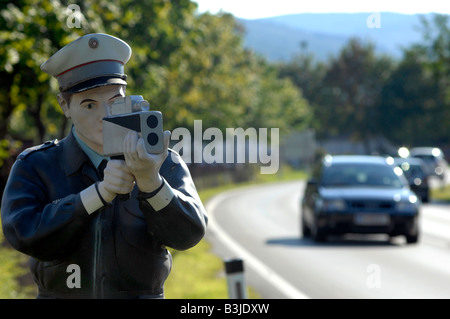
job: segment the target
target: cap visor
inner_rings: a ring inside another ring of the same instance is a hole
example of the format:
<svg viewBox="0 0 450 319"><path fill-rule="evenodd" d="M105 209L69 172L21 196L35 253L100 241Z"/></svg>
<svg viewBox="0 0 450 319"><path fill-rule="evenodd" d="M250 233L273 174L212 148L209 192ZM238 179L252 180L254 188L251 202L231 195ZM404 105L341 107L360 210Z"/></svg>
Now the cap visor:
<svg viewBox="0 0 450 319"><path fill-rule="evenodd" d="M96 78L85 81L74 86L66 90L66 92L75 93L77 93L92 89L98 87L110 85L127 85L127 83L123 78L117 77L98 77L100 78Z"/></svg>

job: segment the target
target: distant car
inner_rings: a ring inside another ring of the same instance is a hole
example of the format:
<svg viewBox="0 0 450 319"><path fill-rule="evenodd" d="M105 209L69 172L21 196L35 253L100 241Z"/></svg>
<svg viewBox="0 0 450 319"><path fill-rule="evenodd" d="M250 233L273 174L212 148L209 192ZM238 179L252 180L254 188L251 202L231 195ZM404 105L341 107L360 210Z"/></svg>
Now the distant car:
<svg viewBox="0 0 450 319"><path fill-rule="evenodd" d="M400 168L389 164L386 158L374 156L341 156L326 156L320 165L314 170L312 178L308 181L301 203L301 228L304 237L312 236L315 241L325 241L329 234L364 233L384 233L390 236L405 235L407 243L417 243L419 236L419 229L418 220L421 202L410 188Z"/></svg>
<svg viewBox="0 0 450 319"><path fill-rule="evenodd" d="M422 202L428 202L430 194L430 187L428 181L429 171L426 164L422 159L418 158L410 157L404 158L393 158L395 164L402 169L405 176L410 186L411 190L415 192Z"/></svg>
<svg viewBox="0 0 450 319"><path fill-rule="evenodd" d="M445 172L448 164L445 160L444 155L441 149L434 147L414 147L409 150L409 156L419 158L423 160L427 165L431 174L436 176L443 180L445 179Z"/></svg>

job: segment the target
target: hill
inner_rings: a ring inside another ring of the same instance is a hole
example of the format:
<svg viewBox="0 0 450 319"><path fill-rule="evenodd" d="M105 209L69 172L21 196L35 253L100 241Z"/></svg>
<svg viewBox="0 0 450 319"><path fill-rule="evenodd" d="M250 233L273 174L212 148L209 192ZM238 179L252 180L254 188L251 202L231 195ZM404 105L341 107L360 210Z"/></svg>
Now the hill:
<svg viewBox="0 0 450 319"><path fill-rule="evenodd" d="M422 36L419 30L421 25L420 16L430 19L431 14L419 15L411 15L385 12L381 12L378 16L371 13L316 13L294 14L254 20L238 19L239 23L245 28L244 45L261 54L271 61L287 61L303 50L314 53L318 60L325 60L329 57L336 55L351 37L357 37L365 41L374 43L376 51L380 54L386 54L396 58L402 58L402 48L407 47L420 40Z"/></svg>

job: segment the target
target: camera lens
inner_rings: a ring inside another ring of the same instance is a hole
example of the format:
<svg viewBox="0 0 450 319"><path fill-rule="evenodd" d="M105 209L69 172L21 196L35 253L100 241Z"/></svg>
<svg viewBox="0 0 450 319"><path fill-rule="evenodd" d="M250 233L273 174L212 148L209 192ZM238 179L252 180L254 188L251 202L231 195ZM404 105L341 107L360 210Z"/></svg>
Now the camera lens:
<svg viewBox="0 0 450 319"><path fill-rule="evenodd" d="M149 128L153 129L157 127L158 123L158 118L154 115L150 115L147 119L147 124Z"/></svg>
<svg viewBox="0 0 450 319"><path fill-rule="evenodd" d="M149 145L153 146L157 144L159 140L159 138L157 134L155 133L150 133L149 135L148 133L147 139L147 143L148 141Z"/></svg>

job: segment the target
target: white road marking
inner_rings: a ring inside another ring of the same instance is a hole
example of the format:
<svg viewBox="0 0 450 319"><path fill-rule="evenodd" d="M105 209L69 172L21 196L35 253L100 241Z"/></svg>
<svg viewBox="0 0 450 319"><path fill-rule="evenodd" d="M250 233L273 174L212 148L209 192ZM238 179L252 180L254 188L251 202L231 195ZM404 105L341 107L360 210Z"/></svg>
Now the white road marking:
<svg viewBox="0 0 450 319"><path fill-rule="evenodd" d="M219 203L224 200L242 193L242 190L238 191L231 191L217 195L206 203L206 209L208 213L208 227L218 238L224 244L238 256L243 259L246 265L248 265L258 273L263 278L285 295L288 299L310 299L307 295L293 286L269 267L267 266L227 234L214 219L214 212Z"/></svg>

